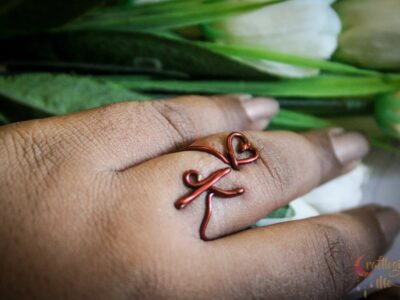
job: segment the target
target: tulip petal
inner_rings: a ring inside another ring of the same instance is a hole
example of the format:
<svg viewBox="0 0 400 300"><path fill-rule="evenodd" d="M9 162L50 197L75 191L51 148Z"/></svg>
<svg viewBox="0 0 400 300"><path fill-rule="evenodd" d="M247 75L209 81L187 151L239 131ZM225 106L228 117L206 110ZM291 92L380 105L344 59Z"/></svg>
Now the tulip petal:
<svg viewBox="0 0 400 300"><path fill-rule="evenodd" d="M337 47L337 37L341 30L341 23L336 13L331 7L332 0L291 0L268 6L246 14L237 17L233 17L224 22L212 25L218 30L225 33L218 37L217 41L229 44L255 46L284 53L305 56L305 57L327 59L333 54ZM314 69L302 68L280 63L269 61L262 61L248 60L247 62L256 67L275 75L287 77L304 77L318 74L320 70Z"/></svg>
<svg viewBox="0 0 400 300"><path fill-rule="evenodd" d="M366 182L369 176L370 172L369 168L364 165L360 165L349 173L333 180L315 189L311 192L302 198L319 212L324 214L329 213L334 213L353 208L361 204L362 196L362 184Z"/></svg>
<svg viewBox="0 0 400 300"><path fill-rule="evenodd" d="M338 60L368 68L395 71L400 69L400 30L400 0L382 0L378 1L374 0L349 0L339 2L335 7L341 17L345 31L340 35L339 42L339 48L335 56Z"/></svg>

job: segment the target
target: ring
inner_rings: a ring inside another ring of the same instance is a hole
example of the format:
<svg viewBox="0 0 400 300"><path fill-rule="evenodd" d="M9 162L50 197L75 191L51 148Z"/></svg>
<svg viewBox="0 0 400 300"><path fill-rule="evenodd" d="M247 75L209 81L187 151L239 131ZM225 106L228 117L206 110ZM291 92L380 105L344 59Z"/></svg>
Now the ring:
<svg viewBox="0 0 400 300"><path fill-rule="evenodd" d="M232 172L232 170L238 171L241 165L252 163L261 157L258 149L252 145L246 137L241 132L231 132L226 139L226 155L212 148L205 146L189 146L181 151L198 151L207 153L216 157L228 166L228 167L215 171L206 178L202 179L201 172L194 170L189 170L184 172L183 177L183 181L186 186L195 189L190 193L175 201L175 208L179 210L184 208L192 202L202 194L206 192L206 206L204 216L199 231L201 239L205 241L211 240L206 235L206 229L212 215L212 203L214 196L222 198L231 198L241 195L245 192L244 188L238 188L231 190L226 190L213 186L219 181ZM237 154L248 154L245 158L239 159ZM238 143L235 149L234 145L235 139Z"/></svg>

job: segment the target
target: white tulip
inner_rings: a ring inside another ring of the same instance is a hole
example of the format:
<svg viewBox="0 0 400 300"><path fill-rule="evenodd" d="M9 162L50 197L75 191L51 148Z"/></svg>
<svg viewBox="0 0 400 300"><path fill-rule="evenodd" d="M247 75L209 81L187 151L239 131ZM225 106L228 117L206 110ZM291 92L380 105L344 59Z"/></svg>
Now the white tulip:
<svg viewBox="0 0 400 300"><path fill-rule="evenodd" d="M217 41L229 44L243 45L260 47L284 53L322 59L329 59L337 47L337 41L341 28L341 22L331 5L334 0L291 0L280 3L266 6L260 9L238 16L230 18L211 27L223 33L215 37ZM275 75L290 77L302 77L316 75L320 70L296 67L290 65L268 61L245 60L257 67Z"/></svg>
<svg viewBox="0 0 400 300"><path fill-rule="evenodd" d="M339 42L339 48L336 57L341 60L347 63L359 65L363 67L370 68L381 69L391 71L400 71L400 0L349 0L338 2L335 8L340 16L346 30L340 35Z"/></svg>
<svg viewBox="0 0 400 300"><path fill-rule="evenodd" d="M368 179L370 172L369 168L364 165L360 165L349 173L333 180L322 185L303 197L304 200L313 207L321 214L334 213L345 210L354 208L360 205L362 198L362 184Z"/></svg>
<svg viewBox="0 0 400 300"><path fill-rule="evenodd" d="M362 200L362 185L368 180L370 173L370 169L364 165L360 165L349 173L341 176L329 182L324 184L302 197L295 200L290 203L291 208L294 210L294 216L290 218L265 218L257 222L255 225L259 227L287 221L307 218L323 214L334 213L349 209L354 208L360 205Z"/></svg>

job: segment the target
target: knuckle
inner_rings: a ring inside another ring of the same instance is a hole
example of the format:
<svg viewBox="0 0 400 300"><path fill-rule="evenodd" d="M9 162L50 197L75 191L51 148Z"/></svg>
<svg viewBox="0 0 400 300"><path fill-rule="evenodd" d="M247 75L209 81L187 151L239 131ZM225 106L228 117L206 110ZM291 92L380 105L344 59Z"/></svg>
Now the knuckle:
<svg viewBox="0 0 400 300"><path fill-rule="evenodd" d="M237 96L212 96L207 99L209 104L218 116L220 122L223 121L223 125L226 129L237 128L237 129L248 128L252 122L245 111Z"/></svg>
<svg viewBox="0 0 400 300"><path fill-rule="evenodd" d="M92 143L96 143L95 137L100 133L106 135L111 132L119 137L117 138L125 138L128 134L129 130L125 129L131 128L133 123L135 125L139 120L135 119L135 116L140 116L139 112L136 111L137 107L136 103L132 102L133 103L120 102L122 103L117 103L106 105L100 108L92 110L89 114L84 115L80 118L76 118L69 126L72 127L72 132L78 137L86 142ZM107 135L103 138L109 138Z"/></svg>
<svg viewBox="0 0 400 300"><path fill-rule="evenodd" d="M65 156L65 145L61 145L63 139L57 137L57 130L53 125L51 137L47 133L46 125L41 120L29 121L29 127L27 124L19 123L14 124L8 128L1 136L1 141L4 146L6 161L5 165L11 166L13 171L10 175L30 181L46 183L61 166Z"/></svg>
<svg viewBox="0 0 400 300"><path fill-rule="evenodd" d="M1 144L3 145L1 152L3 152L0 159L0 164L1 172L6 176L2 176L0 180L0 189L17 197L21 200L25 200L34 206L37 202L35 200L40 193L40 189L49 182L50 166L50 162L44 159L46 151L49 151L47 143L39 138L37 132L29 129L36 127L35 122L31 122L32 126L28 129L22 124L17 123L10 126L0 135ZM17 204L4 198L9 207L15 209Z"/></svg>
<svg viewBox="0 0 400 300"><path fill-rule="evenodd" d="M300 134L288 132L283 132L275 133L271 132L268 136L261 137L256 134L250 134L252 142L259 147L260 155L258 172L255 177L262 181L264 187L269 188L268 193L275 193L271 196L277 196L287 198L294 197L293 193L299 194L306 193L312 187L316 185L319 177L317 174L321 171L317 161L310 158L313 157L314 149L310 143ZM268 181L268 185L264 184Z"/></svg>
<svg viewBox="0 0 400 300"><path fill-rule="evenodd" d="M0 133L0 171L2 175L0 178L1 190L5 191L10 189L12 187L12 183L15 179L15 174L16 166L20 163L16 156L16 151L21 149L18 143L16 135L10 134L10 130L6 130L2 129ZM8 129L12 128L12 124L6 127Z"/></svg>
<svg viewBox="0 0 400 300"><path fill-rule="evenodd" d="M198 132L197 123L194 119L193 114L189 112L183 106L173 102L167 101L155 101L151 102L148 102L149 109L152 110L152 117L157 121L161 128L166 129L164 132L169 135L172 140L176 141L180 141L187 142L190 137L195 136Z"/></svg>
<svg viewBox="0 0 400 300"><path fill-rule="evenodd" d="M37 123L35 121L29 129L21 128L16 129L12 134L16 137L14 138L16 145L22 148L21 157L22 158L21 162L31 168L37 169L46 172L51 168L50 164L54 163L55 156L54 158L55 153L51 144L46 134L42 131L42 127Z"/></svg>
<svg viewBox="0 0 400 300"><path fill-rule="evenodd" d="M283 152L280 146L271 141L259 139L257 136L252 136L253 144L259 145L260 155L259 163L257 163L259 167L256 170L257 174L253 177L263 183L262 186L268 186L268 194L274 191L280 196L284 196L286 193L287 187L293 180L292 166ZM268 181L268 185L264 184Z"/></svg>
<svg viewBox="0 0 400 300"><path fill-rule="evenodd" d="M11 126L2 139L9 157L12 161L17 163L20 165L30 164L30 163L34 158L34 153L40 152L40 147L35 144L38 140L34 137L32 131L27 131L24 127L17 123ZM32 152L31 150L35 150Z"/></svg>
<svg viewBox="0 0 400 300"><path fill-rule="evenodd" d="M207 126L214 123L214 127L219 129L217 131L242 130L245 128L249 128L253 122L245 111L240 101L238 96L230 95L226 95L224 96L216 96L202 97L201 101L197 105L193 105L196 110L199 104L202 104L203 118L207 118L206 122Z"/></svg>
<svg viewBox="0 0 400 300"><path fill-rule="evenodd" d="M68 122L63 129L64 140L59 142L67 144L73 155L80 159L93 165L99 166L99 162L96 158L97 154L101 155L110 153L115 149L109 149L104 146L110 143L117 143L122 140L129 140L132 135L132 131L137 131L141 124L147 124L146 114L141 109L142 106L135 102L121 102L103 106L99 108L91 110L74 118L72 122Z"/></svg>
<svg viewBox="0 0 400 300"><path fill-rule="evenodd" d="M313 244L320 270L320 274L325 274L320 280L324 281L324 285L328 287L327 291L337 293L337 296L341 296L345 292L351 287L354 279L353 272L353 260L352 262L353 255L346 239L340 230L332 226L319 224L316 224L312 227L312 231L314 239Z"/></svg>

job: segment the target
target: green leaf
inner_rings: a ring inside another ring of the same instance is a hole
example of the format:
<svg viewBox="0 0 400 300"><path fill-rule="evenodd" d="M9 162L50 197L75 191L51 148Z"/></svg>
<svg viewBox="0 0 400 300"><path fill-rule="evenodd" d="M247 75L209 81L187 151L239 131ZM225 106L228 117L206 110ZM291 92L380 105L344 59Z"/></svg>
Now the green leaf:
<svg viewBox="0 0 400 300"><path fill-rule="evenodd" d="M291 54L287 54L270 50L264 48L260 48L237 45L227 45L215 43L206 43L200 43L202 46L222 54L240 58L257 59L263 59L302 67L317 68L324 71L338 73L357 75L382 76L379 72L357 68L353 66L335 62L299 56Z"/></svg>
<svg viewBox="0 0 400 300"><path fill-rule="evenodd" d="M61 25L74 18L95 7L100 5L106 1L102 0L75 0L63 1L43 0L39 2L30 0L3 0L0 5L0 35L18 34L37 31L46 29Z"/></svg>
<svg viewBox="0 0 400 300"><path fill-rule="evenodd" d="M133 76L106 76L104 78L128 88L145 91L155 91L177 93L217 93L221 94L234 93L241 93L252 94L261 96L284 97L291 97L326 98L370 96L395 90L396 86L378 77L362 77L321 75L319 76L301 79L286 79L271 81L213 81L209 80L205 81L169 80L156 80L145 78L140 78Z"/></svg>
<svg viewBox="0 0 400 300"><path fill-rule="evenodd" d="M295 216L295 212L293 208L289 205L286 205L274 211L267 216L267 218L292 218Z"/></svg>
<svg viewBox="0 0 400 300"><path fill-rule="evenodd" d="M400 144L399 140L395 139L385 136L379 135L381 136L370 136L369 138L372 145L376 147L380 148L388 152L395 154L400 155Z"/></svg>
<svg viewBox="0 0 400 300"><path fill-rule="evenodd" d="M106 104L122 101L131 100L146 100L150 97L130 91L110 83L101 83L89 77L83 77L60 74L35 73L10 76L0 76L0 111L5 112L12 117L12 121L52 115L59 115L83 110L100 106Z"/></svg>
<svg viewBox="0 0 400 300"><path fill-rule="evenodd" d="M383 132L390 136L400 139L400 93L389 93L379 96L375 103L375 114L374 112L375 119Z"/></svg>
<svg viewBox="0 0 400 300"><path fill-rule="evenodd" d="M84 15L78 20L74 21L74 24L83 20L91 20L99 18L105 19L124 18L128 17L147 16L151 16L156 14L165 13L170 13L176 11L185 11L202 8L206 4L212 2L221 2L226 0L172 0L166 1L138 4L133 3L129 3L113 5L99 8L89 12Z"/></svg>
<svg viewBox="0 0 400 300"><path fill-rule="evenodd" d="M281 109L277 116L273 118L270 124L269 129L279 129L299 131L305 130L325 128L334 125L328 120L320 118L310 115L302 113Z"/></svg>
<svg viewBox="0 0 400 300"><path fill-rule="evenodd" d="M128 72L145 72L159 74L166 76L185 77L192 76L196 77L257 78L266 78L268 75L247 65L189 42L154 33L133 32L97 31L79 31L77 32L59 33L11 38L1 41L0 54L0 60L10 68L16 67L25 70L35 67L96 72L97 71L111 71L115 73Z"/></svg>
<svg viewBox="0 0 400 300"><path fill-rule="evenodd" d="M317 98L312 99L299 97L300 98L277 98L281 108L293 110L322 117L326 117L364 115L370 115L374 110L374 99L356 98Z"/></svg>
<svg viewBox="0 0 400 300"><path fill-rule="evenodd" d="M277 116L273 118L267 130L277 130L275 129L284 130L301 131L325 128L330 127L336 127L341 126L350 130L355 130L350 126L343 126L343 124L338 124L329 120L316 117L306 114L287 110L281 109ZM400 141L397 139L382 135L383 134L378 135L374 133L369 133L366 128L362 128L368 136L371 143L374 146L395 154L400 154Z"/></svg>
<svg viewBox="0 0 400 300"><path fill-rule="evenodd" d="M7 117L1 112L0 113L0 125L6 124L10 122L9 121Z"/></svg>
<svg viewBox="0 0 400 300"><path fill-rule="evenodd" d="M90 29L96 29L103 28L108 29L113 28L137 30L170 29L210 22L247 12L267 5L283 1L281 0L258 0L236 1L217 1L190 1L186 3L182 1L177 1L144 5L137 7L125 7L119 10L114 8L108 9L102 9L97 13L95 12L61 28L63 30Z"/></svg>

